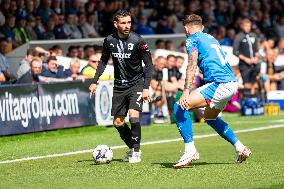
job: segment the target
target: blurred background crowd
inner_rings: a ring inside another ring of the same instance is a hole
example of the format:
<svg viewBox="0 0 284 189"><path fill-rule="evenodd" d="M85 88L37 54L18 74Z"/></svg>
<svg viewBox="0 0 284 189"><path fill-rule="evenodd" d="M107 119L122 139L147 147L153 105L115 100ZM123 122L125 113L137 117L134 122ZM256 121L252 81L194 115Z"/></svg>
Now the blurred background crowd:
<svg viewBox="0 0 284 189"><path fill-rule="evenodd" d="M189 14L193 13L201 15L203 19L206 32L211 34L219 40L223 45L232 45L232 41L236 33L240 31L240 23L243 18L250 18L253 24L252 27L254 32L263 40L269 35L278 39L284 37L284 11L283 0L206 0L202 1L198 0L189 0L191 1L180 0L96 0L1 0L0 17L0 36L5 38L12 43L12 47L14 48L31 40L74 39L103 37L113 32L112 19L112 15L118 10L124 8L129 9L132 13L133 17L133 30L140 34L162 34L183 33L183 28L181 22L185 14Z"/></svg>
<svg viewBox="0 0 284 189"><path fill-rule="evenodd" d="M227 109L232 112L241 110L238 99L244 96L261 96L265 101L265 94L270 91L277 90L284 90L284 0L193 0L187 1L181 0L65 0L1 0L0 15L0 84L26 83L74 80L78 79L83 81L94 76L101 54L102 47L95 45L70 45L65 53L59 45L55 45L49 49L44 49L40 47L29 49L21 62L16 75L8 72L10 62L4 56L14 49L30 41L36 40L75 39L105 37L114 31L112 23L112 16L118 9L129 9L132 13L133 30L139 34L143 35L183 33L182 20L185 14L197 14L201 16L205 27L204 31L215 37L222 46L228 46L232 48L232 53L239 58L240 63L231 67L238 80L240 91ZM180 69L185 61L184 57L175 53L186 53L184 43L176 45L172 40L161 38L156 40L156 46L153 52L159 49L164 49L167 53L162 56L153 56L153 61L155 68L151 85L153 96L165 95L164 99L156 103L156 115L166 116L171 114L171 106L179 90L183 89L184 76ZM59 56L65 56L71 59L69 68L64 68L60 62ZM202 73L197 72L195 79L195 88L202 85ZM113 79L113 75L103 75L100 79ZM251 41L254 45L252 49L246 48L245 43L251 48ZM164 104L168 104L167 111L163 110ZM86 64L82 66L80 60L85 60ZM247 74L247 70L252 71Z"/></svg>

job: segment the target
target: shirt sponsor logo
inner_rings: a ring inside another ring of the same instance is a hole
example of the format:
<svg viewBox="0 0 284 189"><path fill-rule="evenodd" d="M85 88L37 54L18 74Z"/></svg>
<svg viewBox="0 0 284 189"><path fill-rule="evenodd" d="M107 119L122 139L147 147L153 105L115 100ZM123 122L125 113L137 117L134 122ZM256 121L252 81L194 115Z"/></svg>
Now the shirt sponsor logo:
<svg viewBox="0 0 284 189"><path fill-rule="evenodd" d="M112 53L112 56L116 58L130 58L131 54L132 53Z"/></svg>

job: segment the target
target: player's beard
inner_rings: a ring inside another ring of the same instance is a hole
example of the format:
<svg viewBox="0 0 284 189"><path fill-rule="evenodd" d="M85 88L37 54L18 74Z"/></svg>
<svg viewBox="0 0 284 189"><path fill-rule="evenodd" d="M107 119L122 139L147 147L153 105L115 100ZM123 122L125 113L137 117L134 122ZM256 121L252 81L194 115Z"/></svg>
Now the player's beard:
<svg viewBox="0 0 284 189"><path fill-rule="evenodd" d="M126 37L129 35L130 31L131 30L121 30L117 32L121 33L119 34Z"/></svg>
<svg viewBox="0 0 284 189"><path fill-rule="evenodd" d="M129 28L128 30L123 30L123 35L128 35L130 32Z"/></svg>

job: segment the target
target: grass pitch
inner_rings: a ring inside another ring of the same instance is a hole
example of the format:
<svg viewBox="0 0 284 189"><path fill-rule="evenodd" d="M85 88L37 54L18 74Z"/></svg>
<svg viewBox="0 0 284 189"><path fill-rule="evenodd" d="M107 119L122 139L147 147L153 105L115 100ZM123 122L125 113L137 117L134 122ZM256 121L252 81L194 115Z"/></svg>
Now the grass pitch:
<svg viewBox="0 0 284 189"><path fill-rule="evenodd" d="M0 188L272 188L284 188L284 128L277 128L260 131L246 132L237 134L240 140L252 149L253 154L244 164L236 165L234 159L235 154L231 145L218 136L196 139L195 143L200 154L200 160L187 167L177 170L171 167L178 160L183 150L183 145L182 141L141 146L143 162L136 164L123 163L119 159L124 156L126 149L114 149L114 159L109 165L95 165L90 152L76 155L48 158L28 161L0 164ZM81 127L83 128L67 129L0 138L0 161L75 151L95 148L99 144L106 144L111 146L123 144L114 128L100 127ZM239 130L279 124L284 124L284 113L273 117L264 116L260 117L240 117L236 115L226 114L222 117L229 123L234 130ZM179 134L175 125L153 125L142 129L143 142L180 138ZM205 124L194 124L194 135L201 135L215 133L212 129Z"/></svg>

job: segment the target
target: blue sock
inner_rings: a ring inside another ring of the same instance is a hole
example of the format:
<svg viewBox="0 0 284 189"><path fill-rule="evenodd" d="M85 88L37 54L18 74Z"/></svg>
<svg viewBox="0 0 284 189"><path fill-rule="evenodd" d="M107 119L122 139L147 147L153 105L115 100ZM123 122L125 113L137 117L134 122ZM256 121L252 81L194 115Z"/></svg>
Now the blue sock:
<svg viewBox="0 0 284 189"><path fill-rule="evenodd" d="M206 123L209 125L222 137L233 145L238 141L238 139L235 135L233 131L228 125L227 123L223 121L220 117L217 117L216 120L206 120Z"/></svg>
<svg viewBox="0 0 284 189"><path fill-rule="evenodd" d="M187 110L183 110L177 103L174 103L173 111L176 118L176 124L182 137L183 137L184 143L188 143L193 141L192 124L191 116Z"/></svg>

